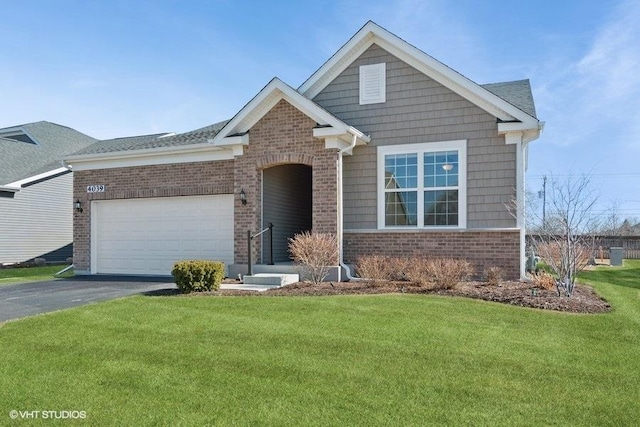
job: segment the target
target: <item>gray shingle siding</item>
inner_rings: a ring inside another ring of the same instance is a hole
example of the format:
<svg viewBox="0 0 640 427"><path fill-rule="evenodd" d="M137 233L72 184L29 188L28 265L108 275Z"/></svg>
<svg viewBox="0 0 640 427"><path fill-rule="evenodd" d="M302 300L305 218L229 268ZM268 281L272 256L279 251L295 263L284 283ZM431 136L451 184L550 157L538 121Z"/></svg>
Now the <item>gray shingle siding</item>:
<svg viewBox="0 0 640 427"><path fill-rule="evenodd" d="M377 207L376 146L468 139L467 187L468 191L467 228L514 227L516 223L505 207L513 195L516 183L515 176L516 155L515 146L505 145L504 138L497 134L496 118L374 44L345 70L313 100L342 120L371 136L370 146L356 148L352 157L346 156L344 166L345 229L373 229L377 227ZM387 78L387 101L381 104L359 105L359 65L386 62Z"/></svg>

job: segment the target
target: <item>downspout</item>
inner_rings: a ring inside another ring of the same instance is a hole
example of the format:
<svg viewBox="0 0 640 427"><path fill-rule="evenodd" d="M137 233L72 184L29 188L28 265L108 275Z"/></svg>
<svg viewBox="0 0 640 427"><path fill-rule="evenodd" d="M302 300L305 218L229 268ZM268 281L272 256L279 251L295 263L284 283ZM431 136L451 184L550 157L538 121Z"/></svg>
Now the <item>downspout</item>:
<svg viewBox="0 0 640 427"><path fill-rule="evenodd" d="M352 132L348 132L352 134L352 143L347 147L339 150L338 165L338 219L337 236L339 247L339 263L338 280L341 281L341 271L344 269L347 280L356 280L358 279L352 276L351 277L350 268L344 264L343 233L343 227L344 229L343 220L344 216L343 207L343 153L352 149L356 146L357 140L357 135Z"/></svg>
<svg viewBox="0 0 640 427"><path fill-rule="evenodd" d="M519 253L520 267L519 275L521 280L526 279L526 243L525 216L526 212L525 203L525 160L526 162L525 153L526 145L523 141L522 135L520 135L516 147L516 210L517 214L516 219L516 225L519 230L520 249Z"/></svg>

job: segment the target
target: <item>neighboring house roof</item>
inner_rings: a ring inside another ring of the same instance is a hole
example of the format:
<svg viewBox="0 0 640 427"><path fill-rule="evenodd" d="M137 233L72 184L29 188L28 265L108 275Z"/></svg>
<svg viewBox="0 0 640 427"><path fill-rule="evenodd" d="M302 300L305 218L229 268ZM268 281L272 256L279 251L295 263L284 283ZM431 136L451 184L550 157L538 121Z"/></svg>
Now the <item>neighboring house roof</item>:
<svg viewBox="0 0 640 427"><path fill-rule="evenodd" d="M482 85L481 86L529 115L533 117L537 117L529 79L523 80L486 84Z"/></svg>
<svg viewBox="0 0 640 427"><path fill-rule="evenodd" d="M0 129L0 185L5 185L57 169L62 167L61 159L69 154L94 144L98 140L68 127L45 121L41 121Z"/></svg>

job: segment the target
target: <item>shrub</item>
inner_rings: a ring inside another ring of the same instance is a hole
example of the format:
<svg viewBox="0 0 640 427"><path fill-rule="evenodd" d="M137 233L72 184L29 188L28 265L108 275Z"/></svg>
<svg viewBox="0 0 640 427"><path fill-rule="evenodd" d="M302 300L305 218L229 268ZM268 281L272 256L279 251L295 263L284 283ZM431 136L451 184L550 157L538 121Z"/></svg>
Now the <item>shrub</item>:
<svg viewBox="0 0 640 427"><path fill-rule="evenodd" d="M535 286L542 289L551 290L556 286L556 280L554 276L544 271L540 271L532 275L532 281Z"/></svg>
<svg viewBox="0 0 640 427"><path fill-rule="evenodd" d="M502 280L503 280L504 274L503 270L499 267L494 266L487 268L484 272L484 276L485 280L489 285L494 286L499 286Z"/></svg>
<svg viewBox="0 0 640 427"><path fill-rule="evenodd" d="M289 251L294 261L300 266L303 276L309 279L315 284L322 282L330 272L331 267L337 265L339 255L338 244L336 236L332 234L311 232L306 231L295 235L295 237L289 239Z"/></svg>
<svg viewBox="0 0 640 427"><path fill-rule="evenodd" d="M443 258L430 260L429 266L432 274L434 283L438 288L451 289L455 287L460 282L469 278L473 271L471 266L466 260L460 260Z"/></svg>
<svg viewBox="0 0 640 427"><path fill-rule="evenodd" d="M34 265L38 266L42 266L46 265L46 259L44 258L35 258L34 261Z"/></svg>
<svg viewBox="0 0 640 427"><path fill-rule="evenodd" d="M358 258L356 265L356 271L359 277L367 279L378 280L389 280L391 274L387 257L378 255L369 255Z"/></svg>
<svg viewBox="0 0 640 427"><path fill-rule="evenodd" d="M224 277L224 263L219 261L197 260L178 261L174 265L172 273L176 283L181 292L185 293L218 290Z"/></svg>
<svg viewBox="0 0 640 427"><path fill-rule="evenodd" d="M452 289L460 282L469 278L472 273L471 265L466 260L460 260L444 258L436 258L432 259L422 258L413 258L407 265L406 275L408 279L421 285L426 286L432 289Z"/></svg>
<svg viewBox="0 0 640 427"><path fill-rule="evenodd" d="M375 280L406 280L405 272L408 260L405 258L392 257L377 255L369 255L359 258L356 264L356 270L359 276L363 278Z"/></svg>
<svg viewBox="0 0 640 427"><path fill-rule="evenodd" d="M430 270L429 264L429 260L426 258L415 257L410 259L406 264L405 275L408 280L424 287L432 288L434 287L433 280L433 276Z"/></svg>

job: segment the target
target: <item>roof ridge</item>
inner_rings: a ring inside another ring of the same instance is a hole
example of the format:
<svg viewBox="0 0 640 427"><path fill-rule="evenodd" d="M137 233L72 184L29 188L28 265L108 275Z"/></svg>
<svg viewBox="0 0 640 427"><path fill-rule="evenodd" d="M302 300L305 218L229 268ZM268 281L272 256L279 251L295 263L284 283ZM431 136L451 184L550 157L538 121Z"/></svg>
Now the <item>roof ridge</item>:
<svg viewBox="0 0 640 427"><path fill-rule="evenodd" d="M102 139L101 139L96 142L114 141L128 139L134 138L153 137L163 136L164 135L170 134L173 132L159 132L161 133L146 134L140 135L126 136L114 138Z"/></svg>

